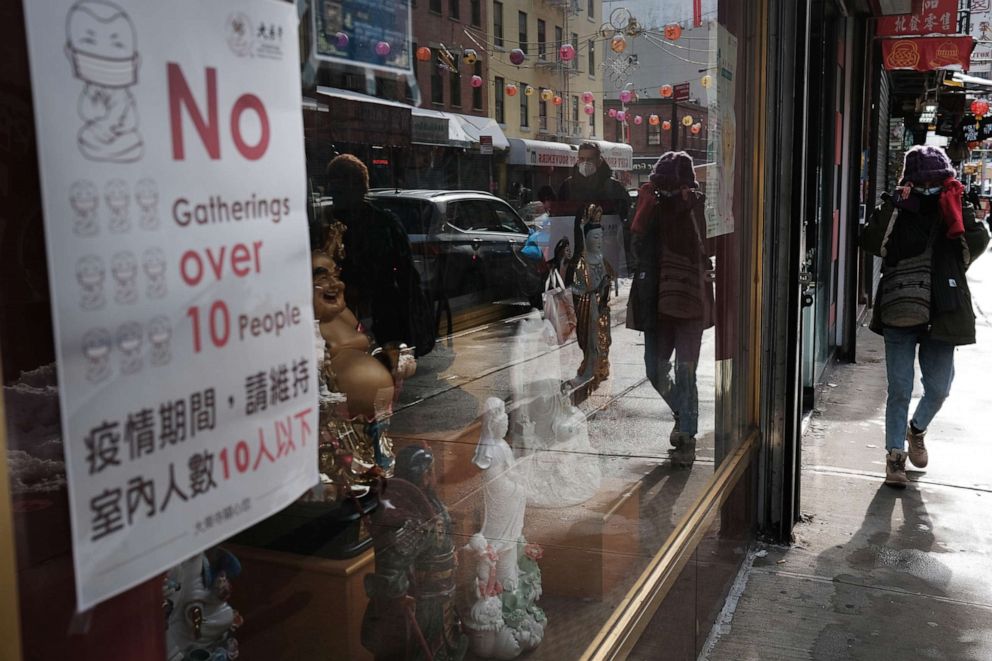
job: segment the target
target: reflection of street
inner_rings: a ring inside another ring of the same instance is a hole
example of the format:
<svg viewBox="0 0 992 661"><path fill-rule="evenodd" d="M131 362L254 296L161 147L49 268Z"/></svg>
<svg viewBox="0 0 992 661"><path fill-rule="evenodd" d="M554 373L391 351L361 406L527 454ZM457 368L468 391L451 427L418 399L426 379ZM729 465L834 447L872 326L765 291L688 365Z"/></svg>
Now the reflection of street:
<svg viewBox="0 0 992 661"><path fill-rule="evenodd" d="M645 378L643 334L624 328L629 281L621 281L620 294L612 303L613 333L610 377L578 407L585 417L589 440L584 458L600 468L600 488L585 501L556 508L528 506L525 537L543 546L544 595L539 602L550 618L543 643L530 657L540 659L575 658L582 651L684 514L704 490L714 469L713 435L715 374L713 329L704 334L699 370L700 411L698 457L691 470L673 469L668 456L673 415ZM512 401L513 381L522 373L537 381L557 372L566 380L574 375L583 355L574 340L552 350L531 347L512 349L525 317L516 317L462 332L439 341L433 353L418 360L418 374L406 383L391 423L391 433L398 444L427 439L440 459L439 490L454 519L459 546L467 543L482 515L481 476L470 463L479 434L477 418L487 397L506 399L512 420L517 403ZM576 450L547 447L525 452L517 446L518 466L554 464Z"/></svg>

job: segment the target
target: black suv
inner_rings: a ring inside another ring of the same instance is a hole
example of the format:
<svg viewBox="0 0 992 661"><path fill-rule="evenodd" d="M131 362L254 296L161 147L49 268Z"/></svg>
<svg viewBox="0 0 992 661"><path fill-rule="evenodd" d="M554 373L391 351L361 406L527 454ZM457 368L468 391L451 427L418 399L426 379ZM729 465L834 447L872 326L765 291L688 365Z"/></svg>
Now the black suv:
<svg viewBox="0 0 992 661"><path fill-rule="evenodd" d="M370 194L370 202L395 213L408 233L417 269L427 292L435 300L446 299L455 307L509 300L524 300L538 307L540 303L546 266L542 259L532 259L520 253L531 232L512 207L499 198L486 192L461 191L374 189Z"/></svg>

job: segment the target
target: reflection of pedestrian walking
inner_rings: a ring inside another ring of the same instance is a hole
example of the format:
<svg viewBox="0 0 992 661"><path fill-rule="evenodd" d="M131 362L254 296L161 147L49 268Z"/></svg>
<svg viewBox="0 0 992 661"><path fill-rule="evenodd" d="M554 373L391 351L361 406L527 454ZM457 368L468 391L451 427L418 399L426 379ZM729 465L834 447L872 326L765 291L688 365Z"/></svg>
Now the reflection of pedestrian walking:
<svg viewBox="0 0 992 661"><path fill-rule="evenodd" d="M884 336L889 391L886 406L886 484L902 488L908 482L904 466L907 458L920 469L929 463L923 435L949 393L954 374L954 347L976 342L975 320L966 273L971 263L983 253L990 240L987 231L976 219L973 205L963 201L963 187L956 179L952 162L940 148L919 145L906 152L900 189L894 198L884 194L882 203L873 213L860 240L863 250L883 258L883 275L878 288L870 329ZM918 352L924 392L912 418L908 418Z"/></svg>
<svg viewBox="0 0 992 661"><path fill-rule="evenodd" d="M632 250L635 263L633 288L630 297L627 326L645 333L645 367L650 382L672 410L676 422L670 437L672 461L677 465L688 466L694 461L696 437L698 430L698 395L696 376L703 331L713 325L713 288L708 276L713 267L704 239L703 196L698 190L691 157L684 152L668 152L657 161L650 182L641 186L632 226Z"/></svg>

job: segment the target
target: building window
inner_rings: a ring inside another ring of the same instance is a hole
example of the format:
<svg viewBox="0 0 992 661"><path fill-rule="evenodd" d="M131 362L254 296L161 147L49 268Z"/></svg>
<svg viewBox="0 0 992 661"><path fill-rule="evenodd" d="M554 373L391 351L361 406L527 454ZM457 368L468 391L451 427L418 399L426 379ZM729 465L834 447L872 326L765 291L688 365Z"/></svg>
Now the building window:
<svg viewBox="0 0 992 661"><path fill-rule="evenodd" d="M595 119L596 115L595 108L595 99L591 104L593 107L593 112L589 116L589 125L592 129L594 134L595 130Z"/></svg>
<svg viewBox="0 0 992 661"><path fill-rule="evenodd" d="M555 26L554 30L555 32L555 54L556 59L560 59L560 51L563 44L563 30L561 26Z"/></svg>
<svg viewBox="0 0 992 661"><path fill-rule="evenodd" d="M543 100L539 102L539 129L543 131L547 131L548 127L548 123L547 102Z"/></svg>
<svg viewBox="0 0 992 661"><path fill-rule="evenodd" d="M595 75L595 40L591 39L588 42L588 73L591 77Z"/></svg>
<svg viewBox="0 0 992 661"><path fill-rule="evenodd" d="M565 125L565 108L564 104L556 106L557 133L562 133L566 131Z"/></svg>
<svg viewBox="0 0 992 661"><path fill-rule="evenodd" d="M542 19L538 19L537 24L538 57L542 60L546 59L547 52L546 37L546 22Z"/></svg>
<svg viewBox="0 0 992 661"><path fill-rule="evenodd" d="M472 87L472 108L475 110L483 110L483 93L484 87ZM474 66L474 74L478 76L482 77L482 63L477 61Z"/></svg>
<svg viewBox="0 0 992 661"><path fill-rule="evenodd" d="M493 4L494 38L494 43L496 47L500 48L504 47L503 9L503 3L496 0Z"/></svg>
<svg viewBox="0 0 992 661"><path fill-rule="evenodd" d="M481 0L470 0L471 24L476 27L481 27L482 19Z"/></svg>
<svg viewBox="0 0 992 661"><path fill-rule="evenodd" d="M449 0L449 18L457 20L460 19L460 0Z"/></svg>
<svg viewBox="0 0 992 661"><path fill-rule="evenodd" d="M443 104L444 100L443 79L438 65L437 67L432 57L432 60L429 64L431 68L431 73L430 77L431 83L431 101L435 104Z"/></svg>
<svg viewBox="0 0 992 661"><path fill-rule="evenodd" d="M461 99L461 78L459 72L453 70L450 74L450 102L453 107L461 107L462 104Z"/></svg>
<svg viewBox="0 0 992 661"><path fill-rule="evenodd" d="M595 19L595 0L587 0L587 11L589 19Z"/></svg>
<svg viewBox="0 0 992 661"><path fill-rule="evenodd" d="M660 123L656 125L648 123L647 140L647 145L661 145L661 128Z"/></svg>
<svg viewBox="0 0 992 661"><path fill-rule="evenodd" d="M496 77L494 80L495 89L494 102L495 107L494 112L496 121L500 124L505 124L504 94L505 84L505 80L501 77Z"/></svg>
<svg viewBox="0 0 992 661"><path fill-rule="evenodd" d="M571 43L577 51L579 47L578 35L575 33L571 33ZM576 56L572 61L572 67L574 70L578 70L579 62L579 58Z"/></svg>
<svg viewBox="0 0 992 661"><path fill-rule="evenodd" d="M522 11L518 13L518 39L519 43L518 46L524 53L528 53L528 45L527 41L528 37L527 24L527 13Z"/></svg>
<svg viewBox="0 0 992 661"><path fill-rule="evenodd" d="M520 114L520 127L524 128L529 127L529 98L524 92L527 86L527 83L519 82Z"/></svg>
<svg viewBox="0 0 992 661"><path fill-rule="evenodd" d="M571 120L574 126L578 126L579 120L579 97L572 95L572 115Z"/></svg>
<svg viewBox="0 0 992 661"><path fill-rule="evenodd" d="M442 8L442 4L441 0L429 0L429 10L434 13L441 14Z"/></svg>

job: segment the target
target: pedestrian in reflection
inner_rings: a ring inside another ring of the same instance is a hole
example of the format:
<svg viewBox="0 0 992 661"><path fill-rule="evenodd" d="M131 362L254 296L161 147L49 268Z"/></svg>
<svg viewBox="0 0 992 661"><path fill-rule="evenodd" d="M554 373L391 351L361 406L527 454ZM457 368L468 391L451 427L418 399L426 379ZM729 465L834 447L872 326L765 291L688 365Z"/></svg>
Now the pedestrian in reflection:
<svg viewBox="0 0 992 661"><path fill-rule="evenodd" d="M369 190L369 173L363 162L351 154L342 154L331 160L326 169L328 192L333 199L332 219L342 222L346 228L344 239L344 258L341 265L341 278L344 283L347 306L365 323L379 345L404 344L414 348L417 356L425 355L433 348L435 339L434 321L414 265L409 239L399 220L387 210L374 205L367 197Z"/></svg>
<svg viewBox="0 0 992 661"><path fill-rule="evenodd" d="M861 248L883 259L883 274L877 289L870 328L884 337L887 375L886 430L886 485L904 488L907 483L906 458L920 469L929 464L924 435L949 393L954 374L954 347L976 342L975 318L966 272L971 263L981 255L990 241L987 231L976 219L973 205L963 199L964 190L946 153L938 147L916 146L906 152L900 186L894 195L883 194L881 204L875 209L861 237ZM920 365L924 394L910 419L909 410L914 385L917 354Z"/></svg>
<svg viewBox="0 0 992 661"><path fill-rule="evenodd" d="M672 411L674 425L669 438L673 465L688 468L694 461L699 412L696 376L703 331L713 326L712 260L705 237L704 200L695 177L692 158L686 152L668 152L659 158L648 183L641 185L631 227L634 281L628 304L627 326L645 333L645 367L650 382Z"/></svg>

